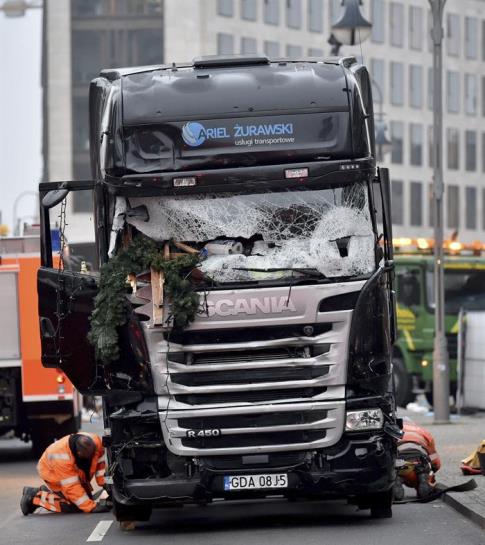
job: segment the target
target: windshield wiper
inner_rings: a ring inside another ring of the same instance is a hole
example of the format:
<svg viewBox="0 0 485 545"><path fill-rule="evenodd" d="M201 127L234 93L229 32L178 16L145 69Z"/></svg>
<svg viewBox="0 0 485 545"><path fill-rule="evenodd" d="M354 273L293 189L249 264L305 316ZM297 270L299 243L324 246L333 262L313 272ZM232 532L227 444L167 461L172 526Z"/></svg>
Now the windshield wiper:
<svg viewBox="0 0 485 545"><path fill-rule="evenodd" d="M315 269L309 268L298 268L285 267L281 268L233 268L233 270L247 271L252 272L261 272L266 273L286 271L294 271L306 275L310 277L321 278L328 278L324 274L320 272Z"/></svg>

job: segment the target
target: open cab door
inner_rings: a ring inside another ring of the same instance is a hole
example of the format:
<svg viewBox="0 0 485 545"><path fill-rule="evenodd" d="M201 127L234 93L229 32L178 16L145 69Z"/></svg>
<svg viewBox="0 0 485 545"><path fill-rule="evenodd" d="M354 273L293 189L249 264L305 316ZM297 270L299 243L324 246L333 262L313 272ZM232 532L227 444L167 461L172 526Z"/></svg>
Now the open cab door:
<svg viewBox="0 0 485 545"><path fill-rule="evenodd" d="M90 327L89 319L94 305L98 282L98 261L94 236L95 228L93 198L94 182L79 182L42 183L39 187L41 207L41 267L38 272L38 302L41 340L42 364L46 367L59 368L67 375L78 391L93 393L99 388L94 350L87 338ZM65 218L79 211L76 221L69 225ZM57 219L57 228L51 228Z"/></svg>

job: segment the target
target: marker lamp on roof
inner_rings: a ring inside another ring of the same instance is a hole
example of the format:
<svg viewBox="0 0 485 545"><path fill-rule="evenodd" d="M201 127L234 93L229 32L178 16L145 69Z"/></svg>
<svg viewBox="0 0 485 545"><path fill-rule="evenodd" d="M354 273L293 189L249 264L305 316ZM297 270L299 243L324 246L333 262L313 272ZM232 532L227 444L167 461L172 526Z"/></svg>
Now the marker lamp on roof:
<svg viewBox="0 0 485 545"><path fill-rule="evenodd" d="M350 432L353 431L361 431L382 429L383 423L383 414L381 409L376 408L374 409L369 409L354 411L348 411L346 417L346 431Z"/></svg>
<svg viewBox="0 0 485 545"><path fill-rule="evenodd" d="M293 169L286 169L285 172L285 178L288 179L307 178L309 174L308 168L297 168Z"/></svg>
<svg viewBox="0 0 485 545"><path fill-rule="evenodd" d="M181 177L179 178L174 178L173 181L173 186L176 187L188 187L197 185L197 181L196 177Z"/></svg>
<svg viewBox="0 0 485 545"><path fill-rule="evenodd" d="M357 170L360 168L360 164L351 164L353 163L347 164L341 164L340 166L340 170Z"/></svg>

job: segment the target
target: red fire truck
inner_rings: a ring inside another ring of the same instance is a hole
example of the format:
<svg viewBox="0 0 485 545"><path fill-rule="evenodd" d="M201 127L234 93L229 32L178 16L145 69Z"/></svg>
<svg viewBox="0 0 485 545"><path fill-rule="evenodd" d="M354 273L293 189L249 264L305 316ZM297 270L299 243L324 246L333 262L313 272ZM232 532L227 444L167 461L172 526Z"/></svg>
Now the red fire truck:
<svg viewBox="0 0 485 545"><path fill-rule="evenodd" d="M64 435L78 430L80 422L81 397L61 370L44 368L41 363L41 354L37 298L36 274L40 265L39 242L38 236L19 237L0 238L0 436L10 432L25 441L32 440L34 453L39 455L51 441Z"/></svg>

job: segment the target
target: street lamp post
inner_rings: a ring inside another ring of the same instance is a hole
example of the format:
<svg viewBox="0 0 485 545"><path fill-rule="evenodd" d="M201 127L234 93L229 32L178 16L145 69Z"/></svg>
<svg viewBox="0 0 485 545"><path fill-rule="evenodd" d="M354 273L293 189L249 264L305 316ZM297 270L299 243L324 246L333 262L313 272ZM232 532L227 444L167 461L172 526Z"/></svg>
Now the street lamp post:
<svg viewBox="0 0 485 545"><path fill-rule="evenodd" d="M434 251L434 281L435 303L435 330L433 360L433 394L434 416L435 423L444 423L449 422L449 361L444 321L444 273L443 250L443 200L444 192L442 158L442 135L443 131L442 120L442 69L443 13L446 0L429 0L432 16L433 66L433 189L434 229L435 246Z"/></svg>
<svg viewBox="0 0 485 545"><path fill-rule="evenodd" d="M332 46L332 55L338 56L341 45L348 45L353 46L366 40L370 34L372 29L372 24L364 18L360 10L362 4L362 0L342 0L341 6L343 7L340 17L332 25L332 34L327 42Z"/></svg>

